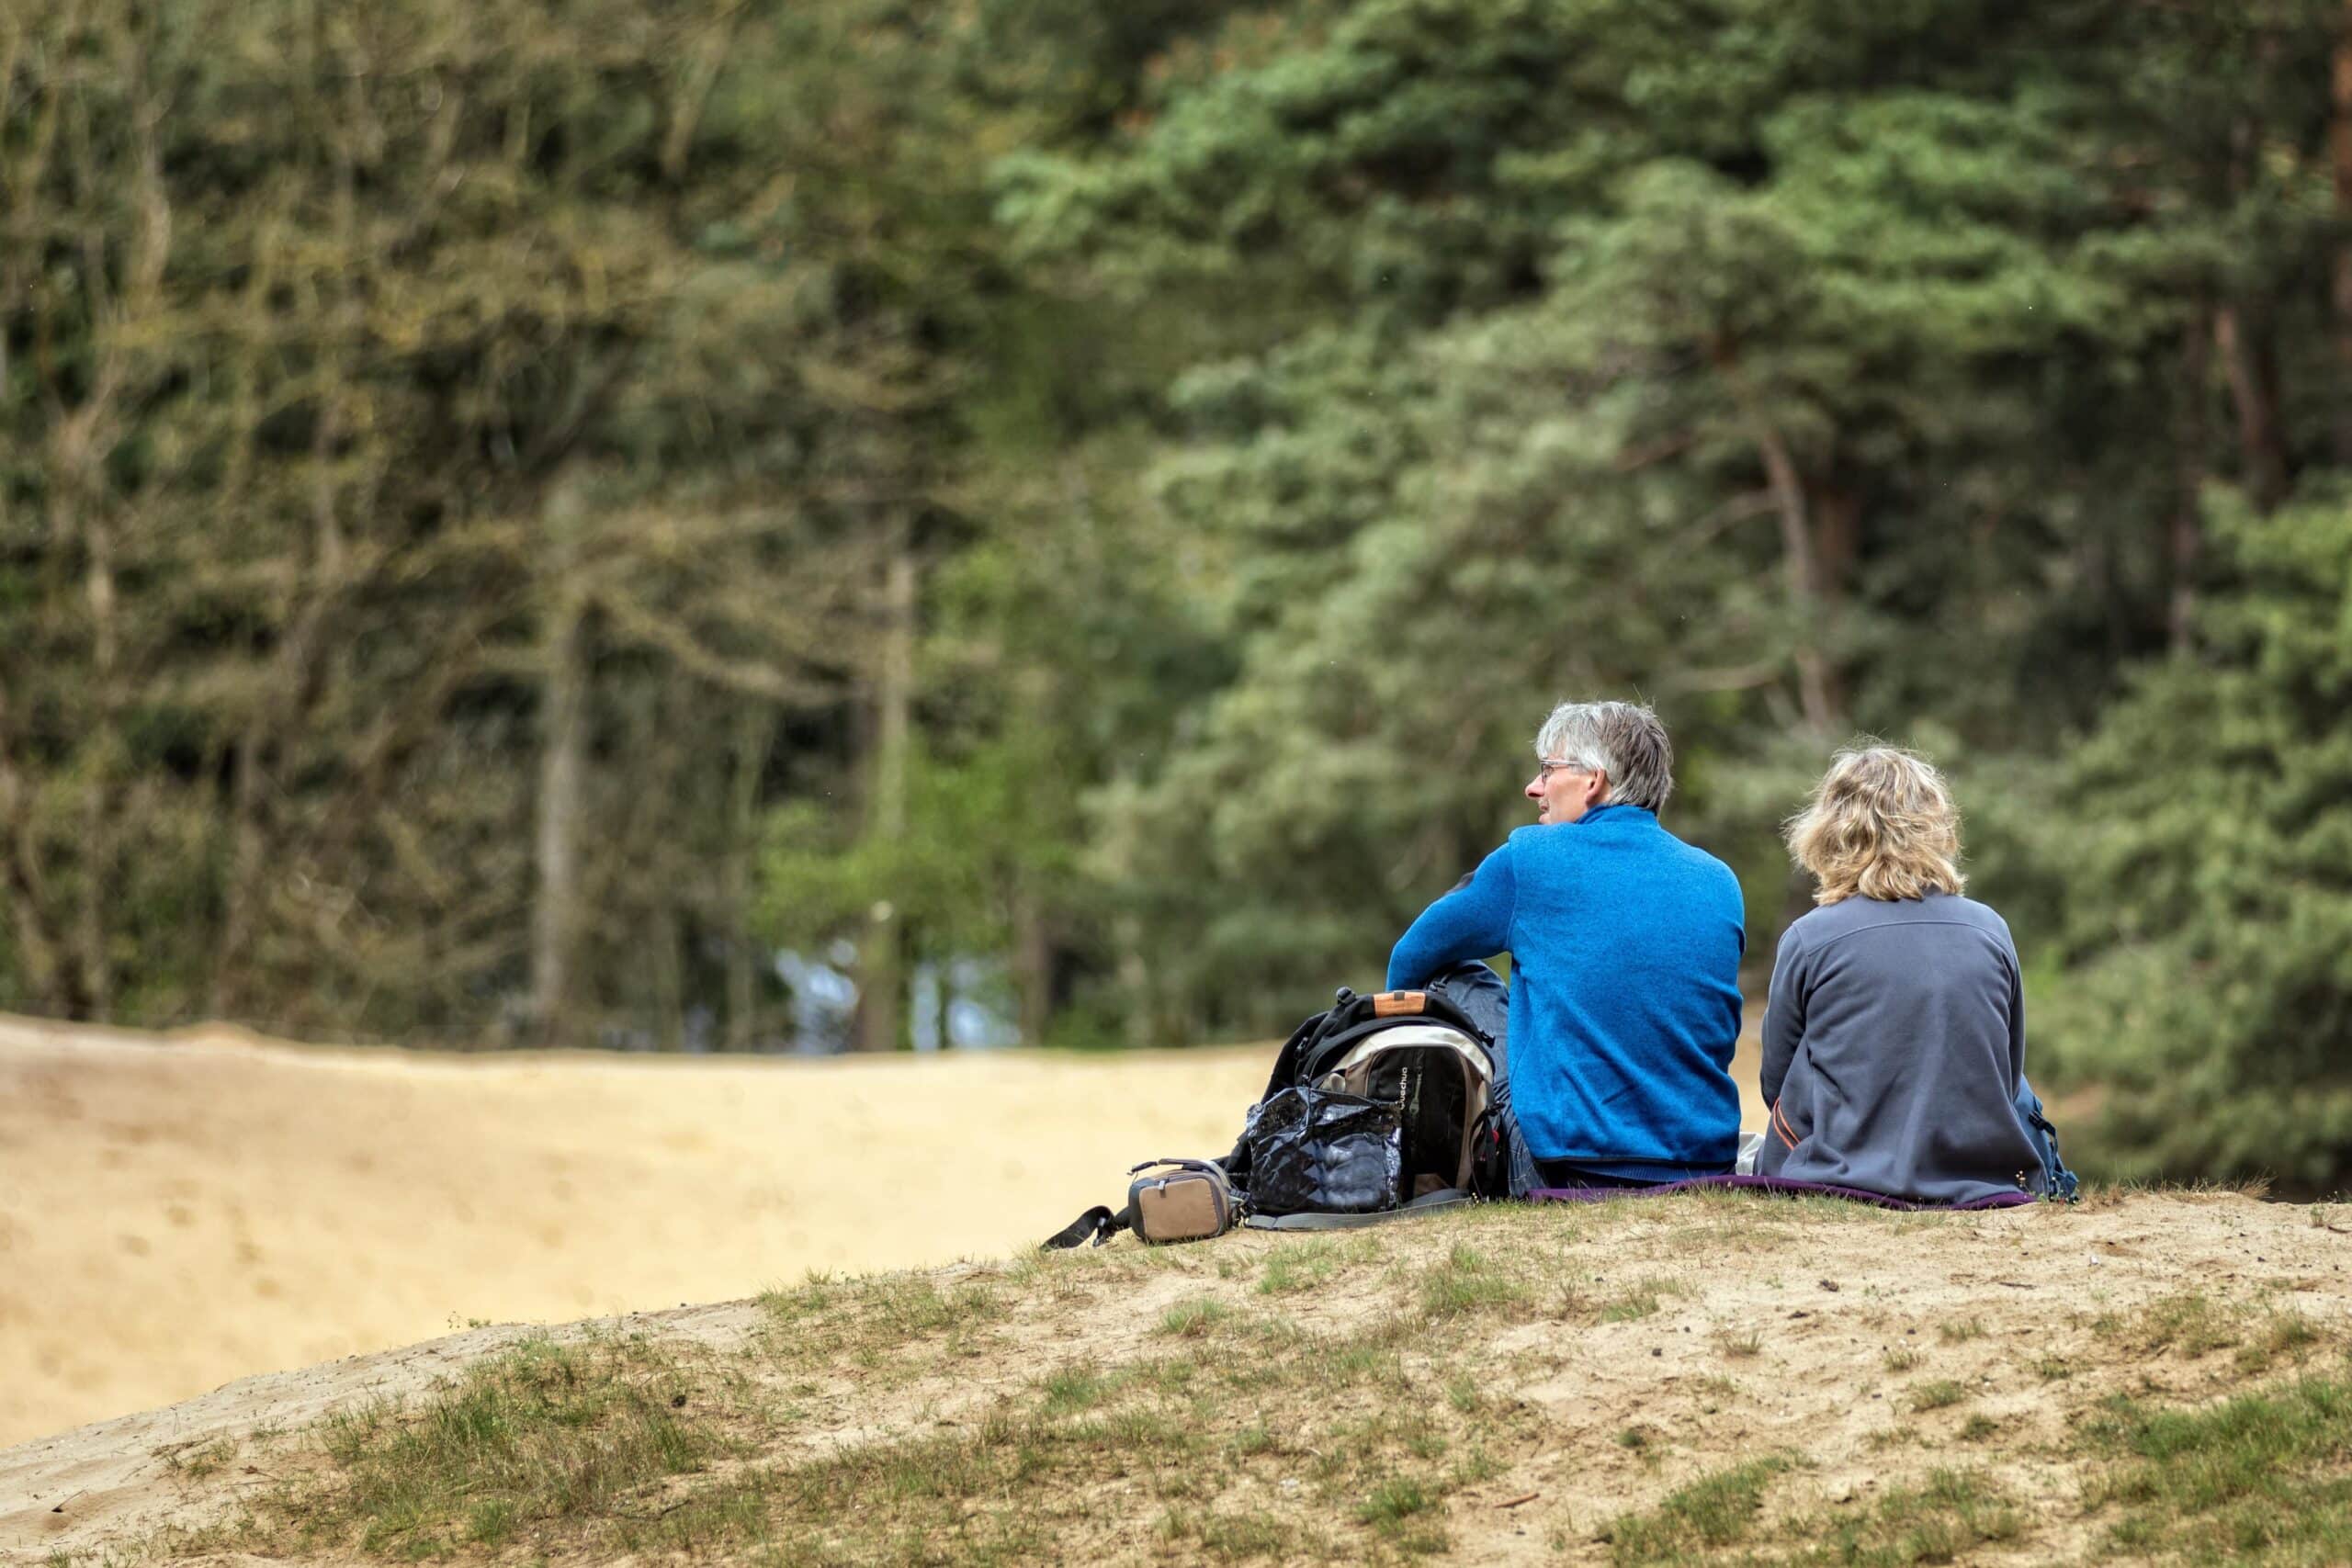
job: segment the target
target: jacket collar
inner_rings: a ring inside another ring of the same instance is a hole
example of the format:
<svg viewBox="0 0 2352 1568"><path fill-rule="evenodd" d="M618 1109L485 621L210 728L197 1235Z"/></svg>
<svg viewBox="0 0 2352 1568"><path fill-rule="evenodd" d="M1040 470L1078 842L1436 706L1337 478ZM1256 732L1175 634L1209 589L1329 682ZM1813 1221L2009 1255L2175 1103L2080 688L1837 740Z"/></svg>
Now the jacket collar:
<svg viewBox="0 0 2352 1568"><path fill-rule="evenodd" d="M1613 803L1590 808L1574 822L1562 826L1579 827L1605 818L1631 821L1643 820L1656 823L1656 813L1647 808L1630 803Z"/></svg>

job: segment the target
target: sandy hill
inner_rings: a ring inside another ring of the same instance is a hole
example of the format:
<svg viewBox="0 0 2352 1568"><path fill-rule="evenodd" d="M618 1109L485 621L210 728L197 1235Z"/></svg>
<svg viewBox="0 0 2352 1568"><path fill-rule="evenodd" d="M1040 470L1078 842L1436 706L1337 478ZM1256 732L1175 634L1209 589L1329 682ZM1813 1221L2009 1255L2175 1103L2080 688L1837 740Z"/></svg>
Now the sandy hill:
<svg viewBox="0 0 2352 1568"><path fill-rule="evenodd" d="M237 1377L413 1343L475 1320L550 1320L740 1297L816 1269L872 1270L1002 1253L1055 1229L1114 1190L1126 1166L1151 1155L1221 1151L1264 1077L1265 1050L1082 1055L1024 1053L838 1060L673 1058L548 1052L472 1055L297 1046L220 1028L164 1036L0 1018L0 1445L183 1399Z"/></svg>
<svg viewBox="0 0 2352 1568"><path fill-rule="evenodd" d="M475 1321L555 1321L743 1296L810 1271L892 1269L1009 1253L1119 1190L1127 1166L1157 1154L1214 1154L1228 1146L1272 1056L1269 1047L1077 1055L1023 1052L822 1060L652 1057L560 1051L476 1055L303 1046L220 1027L159 1036L0 1017L0 1445L187 1398L234 1378L406 1345ZM1758 1126L1751 1050L1736 1065Z"/></svg>
<svg viewBox="0 0 2352 1568"><path fill-rule="evenodd" d="M1892 1214L1826 1201L1711 1192L1579 1206L1492 1206L1319 1237L1245 1233L1182 1248L1111 1248L807 1282L748 1301L531 1330L508 1325L233 1384L193 1402L0 1450L0 1559L55 1563L138 1552L166 1560L784 1561L840 1562L1464 1560L1513 1562L2346 1561L2352 1556L2352 1207L2270 1205L2238 1194L2142 1193L1989 1214Z"/></svg>

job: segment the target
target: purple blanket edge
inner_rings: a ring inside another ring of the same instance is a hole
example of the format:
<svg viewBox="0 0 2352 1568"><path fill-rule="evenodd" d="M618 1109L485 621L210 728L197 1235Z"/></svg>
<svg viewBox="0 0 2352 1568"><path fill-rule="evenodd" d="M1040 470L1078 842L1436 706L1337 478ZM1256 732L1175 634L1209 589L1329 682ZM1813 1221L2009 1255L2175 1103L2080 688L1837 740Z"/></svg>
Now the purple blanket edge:
<svg viewBox="0 0 2352 1568"><path fill-rule="evenodd" d="M2033 1204L2037 1200L2027 1192L1997 1192L1962 1202L1944 1203L1912 1201L1867 1190L1810 1181L1758 1175L1720 1174L1694 1178L1645 1187L1574 1188L1538 1188L1526 1194L1530 1201L1583 1202L1668 1193L1703 1188L1744 1189L1794 1196L1821 1195L1900 1211L1978 1211Z"/></svg>

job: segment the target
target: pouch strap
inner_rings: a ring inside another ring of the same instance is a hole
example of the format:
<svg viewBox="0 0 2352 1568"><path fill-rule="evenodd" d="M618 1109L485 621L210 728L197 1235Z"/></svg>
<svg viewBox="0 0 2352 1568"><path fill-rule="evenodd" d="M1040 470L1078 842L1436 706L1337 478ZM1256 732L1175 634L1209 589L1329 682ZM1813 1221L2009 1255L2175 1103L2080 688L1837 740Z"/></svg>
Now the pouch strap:
<svg viewBox="0 0 2352 1568"><path fill-rule="evenodd" d="M1082 1246L1101 1246L1120 1231L1131 1228L1135 1218L1132 1207L1114 1213L1106 1206L1098 1205L1088 1210L1069 1225L1039 1245L1041 1250L1073 1249Z"/></svg>

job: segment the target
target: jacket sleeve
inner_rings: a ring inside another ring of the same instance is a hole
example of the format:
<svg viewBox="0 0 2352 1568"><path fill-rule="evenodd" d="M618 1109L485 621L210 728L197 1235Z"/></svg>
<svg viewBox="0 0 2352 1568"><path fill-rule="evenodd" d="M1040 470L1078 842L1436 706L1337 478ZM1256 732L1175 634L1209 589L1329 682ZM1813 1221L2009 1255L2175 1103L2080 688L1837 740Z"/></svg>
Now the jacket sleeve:
<svg viewBox="0 0 2352 1568"><path fill-rule="evenodd" d="M1506 950L1517 893L1509 842L1489 854L1467 880L1429 906L1397 942L1389 958L1385 985L1388 989L1411 988L1424 984L1455 964L1490 956Z"/></svg>
<svg viewBox="0 0 2352 1568"><path fill-rule="evenodd" d="M1782 933L1770 982L1762 1030L1762 1055L1759 1087L1767 1106L1777 1104L1804 1029L1803 940L1792 928Z"/></svg>

